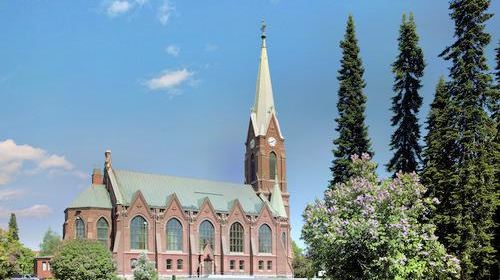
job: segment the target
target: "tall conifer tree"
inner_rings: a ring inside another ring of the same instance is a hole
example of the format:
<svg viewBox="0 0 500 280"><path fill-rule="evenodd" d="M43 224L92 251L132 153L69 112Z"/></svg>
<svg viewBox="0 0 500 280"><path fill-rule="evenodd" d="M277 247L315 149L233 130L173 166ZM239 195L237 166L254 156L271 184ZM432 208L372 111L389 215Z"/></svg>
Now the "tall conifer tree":
<svg viewBox="0 0 500 280"><path fill-rule="evenodd" d="M425 138L426 145L423 151L424 167L420 177L423 185L427 187L429 196L437 198L440 202L437 207L434 219L438 226L436 234L441 237L451 230L453 221L449 218L458 214L456 209L452 208L455 203L450 196L455 186L449 176L455 172L455 158L459 155L456 149L455 140L458 134L453 124L453 117L457 112L456 107L452 106L451 97L448 92L444 78L440 76L435 92L434 98L430 106L430 110L427 119L427 134ZM442 240L443 244L448 245L447 240Z"/></svg>
<svg viewBox="0 0 500 280"><path fill-rule="evenodd" d="M340 116L336 118L337 126L336 130L339 134L338 138L334 140L335 147L333 151L334 155L333 165L331 169L333 176L331 183L332 186L337 183L347 181L351 174L349 170L350 162L350 156L355 154L359 155L365 153L373 154L370 141L365 123L365 111L366 97L363 91L365 84L363 77L364 71L359 53L360 52L356 36L354 23L352 15L350 15L347 22L346 32L343 39L340 43L342 50L341 68L338 73L339 87L337 108Z"/></svg>
<svg viewBox="0 0 500 280"><path fill-rule="evenodd" d="M422 104L422 98L417 91L422 87L420 79L423 75L425 65L423 53L422 49L418 45L419 37L417 33L413 14L410 14L409 21L404 14L400 28L399 43L399 54L396 60L392 65L392 70L395 75L395 79L393 89L396 94L392 99L392 110L394 114L391 120L393 126L397 126L392 136L390 147L395 153L387 165L387 171L395 173L401 171L406 173L418 170L421 159L421 147L419 143L420 137L420 128L417 115Z"/></svg>
<svg viewBox="0 0 500 280"><path fill-rule="evenodd" d="M452 152L454 166L443 182L437 182L439 188L449 194L448 198L452 203L441 208L436 221L443 241L451 252L461 259L462 279L490 279L495 253L493 245L494 217L497 201L495 186L498 179L494 178L495 173L493 164L496 129L495 124L486 109L488 96L492 88L491 79L483 50L490 41L490 35L485 32L485 22L493 16L486 12L490 5L490 0L450 0L451 17L455 23L455 42L444 50L441 56L452 63L450 70L450 80L447 84L447 90L451 98L451 106L456 113L452 117L452 130L456 130Z"/></svg>
<svg viewBox="0 0 500 280"><path fill-rule="evenodd" d="M19 240L19 232L18 228L17 221L16 217L14 213L11 213L11 214L8 226L9 226L9 230L8 232L11 238L12 238L15 240Z"/></svg>

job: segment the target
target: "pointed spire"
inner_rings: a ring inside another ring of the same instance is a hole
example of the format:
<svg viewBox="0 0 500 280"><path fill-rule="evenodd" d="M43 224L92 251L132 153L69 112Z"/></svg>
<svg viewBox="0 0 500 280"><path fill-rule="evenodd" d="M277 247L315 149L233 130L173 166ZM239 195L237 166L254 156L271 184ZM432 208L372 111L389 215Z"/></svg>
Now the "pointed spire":
<svg viewBox="0 0 500 280"><path fill-rule="evenodd" d="M255 134L257 136L266 134L269 123L272 117L275 113L274 103L272 87L266 45L266 32L265 34L266 25L263 20L261 28L261 37L262 41L261 50L260 63L258 73L256 89L255 103L252 109L251 117Z"/></svg>
<svg viewBox="0 0 500 280"><path fill-rule="evenodd" d="M272 208L279 217L282 217L287 218L286 210L284 204L282 197L282 195L279 184L278 177L276 174L275 178L275 182L273 191L271 195L271 199L270 204Z"/></svg>

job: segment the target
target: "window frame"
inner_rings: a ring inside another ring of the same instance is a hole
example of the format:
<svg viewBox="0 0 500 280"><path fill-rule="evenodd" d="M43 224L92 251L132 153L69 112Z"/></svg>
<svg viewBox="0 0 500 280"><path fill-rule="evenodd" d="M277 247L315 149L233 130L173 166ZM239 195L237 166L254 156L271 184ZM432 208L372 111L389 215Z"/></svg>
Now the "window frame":
<svg viewBox="0 0 500 280"><path fill-rule="evenodd" d="M177 270L182 270L183 268L183 259L177 259L176 264L177 262Z"/></svg>
<svg viewBox="0 0 500 280"><path fill-rule="evenodd" d="M273 151L271 151L269 155L269 179L273 179L274 180L277 175L278 171L278 161L277 154Z"/></svg>
<svg viewBox="0 0 500 280"><path fill-rule="evenodd" d="M215 252L215 226L210 220L206 219L199 224L198 229L198 236L199 250L203 250L207 243L205 242L207 239L206 237L210 238L208 243ZM207 229L211 229L211 233L206 236L206 233L208 233ZM204 225L208 225L206 224L210 225L210 228L204 228Z"/></svg>
<svg viewBox="0 0 500 280"><path fill-rule="evenodd" d="M273 250L272 246L273 246L272 237L273 235L271 227L267 224L263 223L259 228L258 235L258 252L261 253L268 254L272 254ZM262 230L266 229L266 233Z"/></svg>
<svg viewBox="0 0 500 280"><path fill-rule="evenodd" d="M169 251L183 251L183 225L179 219L175 217L173 217L167 221L165 229L166 229L166 250ZM176 226L179 226L176 228L172 227L171 229L169 226L176 222ZM169 247L172 245L177 245L173 248ZM175 241L172 240L170 239L175 237Z"/></svg>
<svg viewBox="0 0 500 280"><path fill-rule="evenodd" d="M109 246L109 224L107 220L103 217L100 217L97 222L96 225L96 230L97 240L107 247ZM102 220L105 224L106 228L105 227L106 231L105 238L101 238L103 237L99 235L103 233L101 232L104 228L99 225Z"/></svg>
<svg viewBox="0 0 500 280"><path fill-rule="evenodd" d="M168 270L172 270L173 266L173 260L169 258L170 259L166 259L166 269Z"/></svg>
<svg viewBox="0 0 500 280"><path fill-rule="evenodd" d="M130 249L133 250L148 250L148 241L149 227L149 223L146 218L145 218L141 215L135 215L130 221ZM137 234L136 229L137 231L136 224L135 226L133 221L137 219L141 219L143 227L141 228L145 231L140 234L143 236L143 240L134 241L134 234ZM141 248L140 244L144 242L144 246L145 247ZM137 244L138 245L137 247L133 246Z"/></svg>
<svg viewBox="0 0 500 280"><path fill-rule="evenodd" d="M85 239L86 237L86 227L85 223L81 217L77 217L75 220L75 239ZM81 228L78 226L81 225Z"/></svg>
<svg viewBox="0 0 500 280"><path fill-rule="evenodd" d="M243 225L239 222L237 221L230 225L229 235L230 251L232 253L242 253L244 252L245 234L245 229Z"/></svg>

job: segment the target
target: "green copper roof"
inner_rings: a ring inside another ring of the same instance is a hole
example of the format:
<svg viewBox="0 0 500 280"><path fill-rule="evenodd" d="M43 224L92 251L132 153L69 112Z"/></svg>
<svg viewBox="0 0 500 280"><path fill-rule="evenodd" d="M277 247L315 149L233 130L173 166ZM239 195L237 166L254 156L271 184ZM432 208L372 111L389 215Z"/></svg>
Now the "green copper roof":
<svg viewBox="0 0 500 280"><path fill-rule="evenodd" d="M126 205L130 205L134 196L137 191L141 191L148 204L153 207L165 207L169 196L175 193L181 204L184 209L198 209L207 197L216 211L229 212L232 208L235 201L238 199L243 209L247 213L258 214L263 206L263 202L256 194L250 185L229 183L196 179L150 174L113 169L117 184L123 200L117 202Z"/></svg>
<svg viewBox="0 0 500 280"><path fill-rule="evenodd" d="M109 194L104 185L98 184L91 185L82 192L79 195L70 205L68 208L84 208L89 207L102 208L106 208L111 209L112 207L110 198Z"/></svg>
<svg viewBox="0 0 500 280"><path fill-rule="evenodd" d="M271 207L275 212L277 216L286 218L287 216L286 211L282 197L282 196L279 185L276 177L275 182L273 192L272 191L270 203Z"/></svg>

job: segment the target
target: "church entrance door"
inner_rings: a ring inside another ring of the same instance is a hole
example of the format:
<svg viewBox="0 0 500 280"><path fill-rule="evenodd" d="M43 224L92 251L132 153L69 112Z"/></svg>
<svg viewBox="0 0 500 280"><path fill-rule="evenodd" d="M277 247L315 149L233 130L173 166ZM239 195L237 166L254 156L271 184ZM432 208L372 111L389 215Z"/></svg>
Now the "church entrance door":
<svg viewBox="0 0 500 280"><path fill-rule="evenodd" d="M209 259L205 259L204 262L204 274L207 275L212 275L213 273L213 261Z"/></svg>

